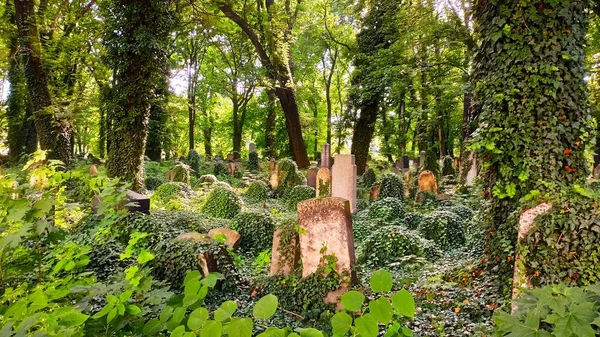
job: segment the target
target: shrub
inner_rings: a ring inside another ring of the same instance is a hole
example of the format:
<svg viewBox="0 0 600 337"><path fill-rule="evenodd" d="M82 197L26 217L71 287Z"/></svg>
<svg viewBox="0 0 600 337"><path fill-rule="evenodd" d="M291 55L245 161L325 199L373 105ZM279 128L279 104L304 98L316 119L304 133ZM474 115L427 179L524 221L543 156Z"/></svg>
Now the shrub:
<svg viewBox="0 0 600 337"><path fill-rule="evenodd" d="M198 178L198 183L201 184L213 184L218 182L218 180L216 176L211 174L205 174L207 175L203 175Z"/></svg>
<svg viewBox="0 0 600 337"><path fill-rule="evenodd" d="M158 187L166 182L166 180L155 176L147 176L144 181L144 186L145 184L146 189L153 191L157 189Z"/></svg>
<svg viewBox="0 0 600 337"><path fill-rule="evenodd" d="M182 182L188 184L189 184L190 180L190 168L191 167L186 164L182 163L178 163L178 164L174 166L173 171L174 172L173 177L173 181L178 182Z"/></svg>
<svg viewBox="0 0 600 337"><path fill-rule="evenodd" d="M439 207L438 210L444 210L449 211L457 215L465 222L469 221L473 219L474 214L472 209L464 205L458 205L442 207Z"/></svg>
<svg viewBox="0 0 600 337"><path fill-rule="evenodd" d="M278 191L284 195L291 190L294 186L302 184L303 180L302 176L298 170L296 163L292 160L287 158L279 161L277 166L278 176Z"/></svg>
<svg viewBox="0 0 600 337"><path fill-rule="evenodd" d="M252 172L258 172L259 170L259 158L257 153L255 152L250 152L249 155L248 166L248 170L250 170Z"/></svg>
<svg viewBox="0 0 600 337"><path fill-rule="evenodd" d="M388 197L392 197L402 199L404 196L404 184L402 180L398 175L391 173L387 173L382 176L381 181L381 188L378 199L383 199Z"/></svg>
<svg viewBox="0 0 600 337"><path fill-rule="evenodd" d="M213 217L231 219L239 213L241 209L241 200L232 190L221 186L217 186L210 192L202 209L203 212Z"/></svg>
<svg viewBox="0 0 600 337"><path fill-rule="evenodd" d="M152 195L151 199L158 202L163 204L180 197L187 197L191 193L188 185L184 183L180 182L166 182L158 187Z"/></svg>
<svg viewBox="0 0 600 337"><path fill-rule="evenodd" d="M461 246L465 243L464 226L463 221L454 213L447 211L435 211L424 216L420 224L419 229L424 238L435 241L440 247L453 249Z"/></svg>
<svg viewBox="0 0 600 337"><path fill-rule="evenodd" d="M403 221L407 228L412 229L417 229L419 226L422 220L424 215L422 213L414 212L406 212L404 216L404 221Z"/></svg>
<svg viewBox="0 0 600 337"><path fill-rule="evenodd" d="M269 248L272 246L273 234L275 230L275 224L273 218L269 215L265 213L255 212L242 212L235 217L232 222L230 227L240 233L242 238L240 245L242 249L259 252Z"/></svg>
<svg viewBox="0 0 600 337"><path fill-rule="evenodd" d="M428 192L418 191L416 195L416 200L417 200L424 206L432 206L436 205L437 201L436 196L433 192L426 191Z"/></svg>
<svg viewBox="0 0 600 337"><path fill-rule="evenodd" d="M291 211L296 210L298 203L302 201L310 199L315 198L315 193L316 193L315 189L309 186L305 185L298 185L293 187L286 197L286 207Z"/></svg>
<svg viewBox="0 0 600 337"><path fill-rule="evenodd" d="M355 219L353 219L353 226L352 226L355 243L359 243L362 242L373 233L376 229L381 227L381 223L376 220L370 219L367 217L358 217Z"/></svg>
<svg viewBox="0 0 600 337"><path fill-rule="evenodd" d="M434 246L427 240L422 238L417 232L409 230L402 226L387 226L376 229L364 242L361 247L358 261L362 263L367 263L372 266L383 266L395 262L400 258L407 255L424 256L432 258L438 255Z"/></svg>
<svg viewBox="0 0 600 337"><path fill-rule="evenodd" d="M435 152L433 150L429 149L426 151L425 162L424 160L423 170L428 170L432 172L435 176L439 178L440 174L440 170L439 159Z"/></svg>
<svg viewBox="0 0 600 337"><path fill-rule="evenodd" d="M200 170L200 166L201 158L199 154L193 149L188 152L187 158L187 162L192 171L193 175L197 177L199 176Z"/></svg>
<svg viewBox="0 0 600 337"><path fill-rule="evenodd" d="M216 160L214 163L214 167L213 171L215 176L224 175L228 174L227 173L227 166L223 160Z"/></svg>
<svg viewBox="0 0 600 337"><path fill-rule="evenodd" d="M442 175L444 176L455 175L455 171L453 166L454 164L454 158L451 156L447 156L443 158Z"/></svg>
<svg viewBox="0 0 600 337"><path fill-rule="evenodd" d="M83 204L89 204L93 195L93 191L90 187L89 180L81 176L71 174L67 180L63 181L62 185L65 186L65 195L69 201L73 202L77 202Z"/></svg>
<svg viewBox="0 0 600 337"><path fill-rule="evenodd" d="M405 208L403 203L401 199L396 198L392 197L388 197L383 199L378 200L372 203L368 209L368 214L371 219L379 219L385 223L396 222L403 219L405 212Z"/></svg>
<svg viewBox="0 0 600 337"><path fill-rule="evenodd" d="M267 199L269 190L268 186L265 182L261 181L253 181L249 186L245 194L247 199L252 202L256 203L263 202Z"/></svg>
<svg viewBox="0 0 600 337"><path fill-rule="evenodd" d="M369 168L369 169L365 171L360 180L362 186L368 189L369 188L376 182L377 178L375 172L372 168Z"/></svg>

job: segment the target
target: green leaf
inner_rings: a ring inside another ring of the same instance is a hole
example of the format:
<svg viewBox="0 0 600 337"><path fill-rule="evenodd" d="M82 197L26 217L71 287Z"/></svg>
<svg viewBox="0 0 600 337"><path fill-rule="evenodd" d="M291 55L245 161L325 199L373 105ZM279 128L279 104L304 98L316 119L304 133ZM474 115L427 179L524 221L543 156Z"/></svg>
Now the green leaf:
<svg viewBox="0 0 600 337"><path fill-rule="evenodd" d="M362 316L355 319L355 326L357 330L361 337L377 337L379 332L377 320L370 314L366 314Z"/></svg>
<svg viewBox="0 0 600 337"><path fill-rule="evenodd" d="M300 337L324 337L323 333L320 331L316 329L312 328L307 328L305 329L298 329L300 332Z"/></svg>
<svg viewBox="0 0 600 337"><path fill-rule="evenodd" d="M108 314L114 307L113 305L107 304L103 309L91 317L93 319L97 319L102 317Z"/></svg>
<svg viewBox="0 0 600 337"><path fill-rule="evenodd" d="M173 337L181 337L184 335L185 331L185 326L181 325L180 325L172 331L170 336Z"/></svg>
<svg viewBox="0 0 600 337"><path fill-rule="evenodd" d="M590 302L585 302L583 303L571 305L570 311L566 312L564 316L554 313L548 316L545 321L555 325L553 333L557 336L569 336L574 335L580 337L594 337L596 332L592 329L591 324L593 322L597 315L594 309L594 304Z"/></svg>
<svg viewBox="0 0 600 337"><path fill-rule="evenodd" d="M345 312L342 311L335 314L331 319L333 334L337 336L344 336L349 331L353 321L352 317Z"/></svg>
<svg viewBox="0 0 600 337"><path fill-rule="evenodd" d="M141 309L138 306L134 305L127 305L126 310L127 313L131 315L137 315L141 313Z"/></svg>
<svg viewBox="0 0 600 337"><path fill-rule="evenodd" d="M410 318L414 318L415 308L415 302L413 297L406 289L402 289L397 293L392 296L392 303L394 308L398 313L402 315Z"/></svg>
<svg viewBox="0 0 600 337"><path fill-rule="evenodd" d="M200 337L220 337L222 334L222 326L221 322L211 320L206 322L201 331Z"/></svg>
<svg viewBox="0 0 600 337"><path fill-rule="evenodd" d="M163 329L163 327L161 323L158 319L154 318L155 319L152 319L146 323L143 329L143 333L145 336L149 336L153 335L157 333Z"/></svg>
<svg viewBox="0 0 600 337"><path fill-rule="evenodd" d="M376 320L384 324L388 324L391 320L393 315L393 311L392 306L388 300L384 297L380 297L379 299L375 300L369 302L369 311L373 316Z"/></svg>
<svg viewBox="0 0 600 337"><path fill-rule="evenodd" d="M183 305L187 307L191 306L201 299L199 294L188 294L184 296L183 301Z"/></svg>
<svg viewBox="0 0 600 337"><path fill-rule="evenodd" d="M133 293L132 290L127 290L122 293L121 293L119 297L119 301L122 303L128 302L131 297Z"/></svg>
<svg viewBox="0 0 600 337"><path fill-rule="evenodd" d="M107 323L109 323L116 317L118 313L118 310L115 306L109 313L107 317Z"/></svg>
<svg viewBox="0 0 600 337"><path fill-rule="evenodd" d="M228 337L252 337L253 323L252 319L248 318L239 318L237 317L232 319L231 323L228 326Z"/></svg>
<svg viewBox="0 0 600 337"><path fill-rule="evenodd" d="M203 307L202 307L195 309L189 316L187 324L190 329L195 331L200 329L208 319L209 315L209 313L207 309Z"/></svg>
<svg viewBox="0 0 600 337"><path fill-rule="evenodd" d="M365 297L363 294L357 291L348 291L341 296L341 302L344 308L349 311L356 312L361 310Z"/></svg>
<svg viewBox="0 0 600 337"><path fill-rule="evenodd" d="M258 301L253 309L253 316L258 319L266 320L273 316L277 309L278 304L278 300L276 296L270 294L263 297Z"/></svg>
<svg viewBox="0 0 600 337"><path fill-rule="evenodd" d="M145 249L143 249L139 254L137 260L139 264L144 264L154 259L154 255L147 250Z"/></svg>
<svg viewBox="0 0 600 337"><path fill-rule="evenodd" d="M197 294L200 288L201 284L199 280L193 279L187 282L184 289L184 294L186 295Z"/></svg>
<svg viewBox="0 0 600 337"><path fill-rule="evenodd" d="M386 270L380 269L372 274L370 281L370 287L373 292L387 292L391 291L393 283L391 273Z"/></svg>
<svg viewBox="0 0 600 337"><path fill-rule="evenodd" d="M160 322L164 324L165 323L167 322L170 317L171 317L174 310L174 308L169 306L166 306L161 312L159 316Z"/></svg>
<svg viewBox="0 0 600 337"><path fill-rule="evenodd" d="M68 327L73 327L82 325L89 317L89 316L77 311L73 308L72 310L65 314L60 316L59 320L61 325Z"/></svg>
<svg viewBox="0 0 600 337"><path fill-rule="evenodd" d="M171 318L172 323L178 325L182 320L185 315L186 308L182 307L179 307L174 310L173 315Z"/></svg>
<svg viewBox="0 0 600 337"><path fill-rule="evenodd" d="M237 309L237 305L236 302L232 301L227 301L223 303L222 303L220 307L216 310L214 314L214 318L219 321L224 321L230 318L234 313Z"/></svg>

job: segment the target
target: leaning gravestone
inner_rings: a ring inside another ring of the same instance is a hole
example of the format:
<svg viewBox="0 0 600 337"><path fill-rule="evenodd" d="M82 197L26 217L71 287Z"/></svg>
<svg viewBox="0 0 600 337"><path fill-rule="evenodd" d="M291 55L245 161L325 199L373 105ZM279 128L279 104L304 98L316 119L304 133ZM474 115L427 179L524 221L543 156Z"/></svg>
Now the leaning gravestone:
<svg viewBox="0 0 600 337"><path fill-rule="evenodd" d="M326 197L307 200L299 203L297 207L298 211L298 223L304 234L300 235L300 251L304 278L318 271L325 255L333 255L337 258L336 271L339 275L351 275L342 281L341 287L337 290L330 292L324 300L328 303L336 303L341 295L350 287L355 279L352 268L355 263L354 242L352 227L352 219L349 200L335 197Z"/></svg>
<svg viewBox="0 0 600 337"><path fill-rule="evenodd" d="M205 251L198 256L200 263L203 275L206 276L211 273L219 271L217 259L214 256L213 252L209 251ZM213 240L208 235L195 232L188 233L184 233L179 235L175 240L187 240L195 242L210 242Z"/></svg>
<svg viewBox="0 0 600 337"><path fill-rule="evenodd" d="M327 197L331 196L331 171L326 167L321 167L317 172L315 189L316 191L316 197Z"/></svg>
<svg viewBox="0 0 600 337"><path fill-rule="evenodd" d="M284 229L280 229L275 231L273 239L270 272L270 276L279 276L277 275L288 276L299 267L300 254L299 245L299 238L298 233L294 231L293 237L290 242L282 243L283 233ZM281 247L283 243L284 247Z"/></svg>
<svg viewBox="0 0 600 337"><path fill-rule="evenodd" d="M331 162L330 145L328 144L324 144L322 148L321 157L320 167L332 168L331 167Z"/></svg>
<svg viewBox="0 0 600 337"><path fill-rule="evenodd" d="M418 181L418 191L421 192L429 192L433 193L437 195L438 193L438 189L437 180L435 176L431 171L425 170L419 174Z"/></svg>
<svg viewBox="0 0 600 337"><path fill-rule="evenodd" d="M344 198L350 202L350 209L352 213L356 211L356 192L357 170L355 163L355 159L354 155L337 155L335 158L335 162L332 168L332 196Z"/></svg>
<svg viewBox="0 0 600 337"><path fill-rule="evenodd" d="M219 235L223 235L225 239L225 244L229 247L235 249L239 246L241 239L241 235L236 231L228 228L222 227L214 228L208 231L208 236L214 240L217 240Z"/></svg>
<svg viewBox="0 0 600 337"><path fill-rule="evenodd" d="M306 178L307 180L307 185L311 187L316 188L316 181L317 177L318 169L313 167L308 170Z"/></svg>

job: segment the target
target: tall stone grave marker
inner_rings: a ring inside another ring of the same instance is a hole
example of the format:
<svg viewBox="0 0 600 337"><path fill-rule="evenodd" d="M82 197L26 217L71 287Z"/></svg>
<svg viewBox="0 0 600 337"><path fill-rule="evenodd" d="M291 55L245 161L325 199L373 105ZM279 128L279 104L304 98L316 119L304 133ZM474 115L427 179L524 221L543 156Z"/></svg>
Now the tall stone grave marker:
<svg viewBox="0 0 600 337"><path fill-rule="evenodd" d="M314 167L308 170L306 178L307 180L307 185L311 187L316 188L316 181L317 179L318 169Z"/></svg>
<svg viewBox="0 0 600 337"><path fill-rule="evenodd" d="M407 155L403 155L402 158L402 169L405 171L409 169L410 169L410 164L409 157Z"/></svg>
<svg viewBox="0 0 600 337"><path fill-rule="evenodd" d="M290 242L282 242L285 236L291 233L284 233L285 229L278 229L274 234L272 248L272 253L270 269L270 276L275 276L279 275L288 276L299 267L300 254L298 233L294 232Z"/></svg>
<svg viewBox="0 0 600 337"><path fill-rule="evenodd" d="M337 258L336 271L341 275L345 274L351 276L343 281L340 288L328 294L325 300L328 303L336 303L340 297L352 284L355 278L351 268L355 263L354 242L352 228L352 217L350 211L350 205L349 200L333 197L306 200L298 204L298 224L303 229L305 234L300 235L300 252L303 269L303 277L306 277L318 271L324 255L333 255Z"/></svg>
<svg viewBox="0 0 600 337"><path fill-rule="evenodd" d="M317 172L315 189L316 191L316 197L327 197L331 196L331 171L326 167L321 167Z"/></svg>
<svg viewBox="0 0 600 337"><path fill-rule="evenodd" d="M355 155L337 155L335 158L335 162L332 168L332 196L343 198L349 201L350 205L350 211L353 213L356 209L356 192L357 170L355 163Z"/></svg>
<svg viewBox="0 0 600 337"><path fill-rule="evenodd" d="M331 168L331 162L330 145L328 144L324 144L322 148L321 157L321 161L320 163L321 167Z"/></svg>

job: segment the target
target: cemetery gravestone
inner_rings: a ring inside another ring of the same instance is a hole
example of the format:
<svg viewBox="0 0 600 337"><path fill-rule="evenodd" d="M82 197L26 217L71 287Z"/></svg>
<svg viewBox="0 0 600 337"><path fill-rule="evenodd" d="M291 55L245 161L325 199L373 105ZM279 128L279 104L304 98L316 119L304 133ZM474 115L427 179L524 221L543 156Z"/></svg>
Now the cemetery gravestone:
<svg viewBox="0 0 600 337"><path fill-rule="evenodd" d="M255 153L256 151L256 144L254 143L249 143L249 153Z"/></svg>
<svg viewBox="0 0 600 337"><path fill-rule="evenodd" d="M438 191L437 180L435 176L431 171L425 170L419 174L418 181L418 191L421 192L431 192L438 195Z"/></svg>
<svg viewBox="0 0 600 337"><path fill-rule="evenodd" d="M317 171L315 191L316 189L316 197L327 197L331 196L331 171L326 167L322 167Z"/></svg>
<svg viewBox="0 0 600 337"><path fill-rule="evenodd" d="M93 177L97 176L98 174L97 166L93 164L90 167L89 171L89 175Z"/></svg>
<svg viewBox="0 0 600 337"><path fill-rule="evenodd" d="M410 169L410 164L409 157L407 155L403 155L402 158L402 166L403 170L407 170Z"/></svg>
<svg viewBox="0 0 600 337"><path fill-rule="evenodd" d="M467 172L466 181L466 185L470 186L471 185L472 185L474 181L478 174L476 159L475 153L471 151L469 160L471 164L469 171Z"/></svg>
<svg viewBox="0 0 600 337"><path fill-rule="evenodd" d="M317 177L318 169L313 167L308 170L306 178L307 180L307 185L311 187L316 188L316 181Z"/></svg>
<svg viewBox="0 0 600 337"><path fill-rule="evenodd" d="M331 168L331 164L330 145L328 144L324 144L322 148L321 157L321 164L320 162L321 167Z"/></svg>
<svg viewBox="0 0 600 337"><path fill-rule="evenodd" d="M354 155L336 155L335 162L332 168L332 197L339 197L348 200L350 204L350 209L352 213L356 211L356 192L357 170L355 163L355 159Z"/></svg>
<svg viewBox="0 0 600 337"><path fill-rule="evenodd" d="M217 238L218 235L224 235L225 239L225 244L231 248L235 249L239 246L241 239L241 235L237 231L223 227L218 228L214 228L208 231L208 236L211 238L218 241Z"/></svg>
<svg viewBox="0 0 600 337"><path fill-rule="evenodd" d="M336 271L339 275L352 275L343 281L340 289L330 293L325 300L328 303L335 303L338 299L352 284L355 278L351 268L355 264L354 243L352 228L352 219L349 200L335 197L308 199L298 204L298 223L305 233L300 236L300 254L302 261L303 277L306 277L318 271L324 255L333 255L337 258Z"/></svg>
<svg viewBox="0 0 600 337"><path fill-rule="evenodd" d="M299 245L299 238L298 233L294 232L294 236L290 242L286 243L285 247L282 247L282 229L275 231L273 239L271 262L270 271L270 276L288 276L299 267L300 254Z"/></svg>

